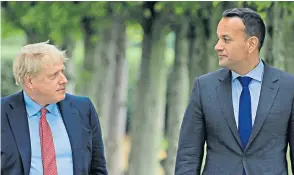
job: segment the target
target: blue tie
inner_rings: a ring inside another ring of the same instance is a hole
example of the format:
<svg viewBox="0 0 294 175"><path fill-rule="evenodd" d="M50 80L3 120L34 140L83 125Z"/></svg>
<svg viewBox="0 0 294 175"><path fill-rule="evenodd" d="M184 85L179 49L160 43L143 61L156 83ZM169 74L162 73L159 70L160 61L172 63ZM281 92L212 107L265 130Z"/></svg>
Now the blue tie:
<svg viewBox="0 0 294 175"><path fill-rule="evenodd" d="M251 100L249 88L248 86L252 79L253 78L247 77L238 77L238 81L239 80L241 84L243 89L241 93L239 104L239 132L243 147L245 149L246 146L250 136L252 128L251 109Z"/></svg>
<svg viewBox="0 0 294 175"><path fill-rule="evenodd" d="M252 78L248 77L238 77L238 79L241 84L243 89L241 93L239 104L239 125L238 129L241 140L243 147L243 149L245 149L251 133L252 127L251 107L251 100L249 88L249 83L251 82ZM243 171L243 175L246 175L245 170L244 168Z"/></svg>

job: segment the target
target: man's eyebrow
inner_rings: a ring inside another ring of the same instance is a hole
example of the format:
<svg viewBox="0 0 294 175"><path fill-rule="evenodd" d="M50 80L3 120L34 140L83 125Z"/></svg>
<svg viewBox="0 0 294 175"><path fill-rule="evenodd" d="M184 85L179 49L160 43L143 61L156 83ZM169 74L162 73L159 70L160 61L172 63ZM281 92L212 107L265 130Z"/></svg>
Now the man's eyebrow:
<svg viewBox="0 0 294 175"><path fill-rule="evenodd" d="M226 35L222 35L220 36L224 38L225 37L229 37L231 36L224 34Z"/></svg>
<svg viewBox="0 0 294 175"><path fill-rule="evenodd" d="M57 70L51 73L51 75L53 75L59 72L60 71L64 71L65 69L65 68L64 66L61 70Z"/></svg>
<svg viewBox="0 0 294 175"><path fill-rule="evenodd" d="M225 34L221 35L220 36L220 37L224 38L225 37L231 37L229 35ZM218 34L216 35L219 36Z"/></svg>
<svg viewBox="0 0 294 175"><path fill-rule="evenodd" d="M51 75L57 74L56 73L59 71L54 71L54 73L52 70Z"/></svg>

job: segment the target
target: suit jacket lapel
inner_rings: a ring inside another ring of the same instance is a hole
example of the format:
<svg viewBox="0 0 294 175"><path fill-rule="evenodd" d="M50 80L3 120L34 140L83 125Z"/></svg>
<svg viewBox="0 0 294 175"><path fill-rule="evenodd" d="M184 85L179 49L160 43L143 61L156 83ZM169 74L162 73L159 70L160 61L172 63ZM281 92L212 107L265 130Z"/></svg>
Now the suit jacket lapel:
<svg viewBox="0 0 294 175"><path fill-rule="evenodd" d="M19 150L24 169L24 174L27 175L29 174L30 167L31 161L31 151L30 138L28 122L27 114L24 102L23 94L24 93L20 92L19 93L15 95L15 97L10 104L11 109L7 113L9 122L14 136L17 144L18 150Z"/></svg>
<svg viewBox="0 0 294 175"><path fill-rule="evenodd" d="M267 115L271 108L275 98L279 89L279 85L277 82L279 78L279 74L275 74L273 70L273 68L271 68L265 64L264 65L264 74L261 89L258 107L257 109L256 116L251 135L248 142L246 150L256 137L262 126L265 120Z"/></svg>
<svg viewBox="0 0 294 175"><path fill-rule="evenodd" d="M79 174L81 168L79 167L82 166L83 162L82 158L83 156L82 149L81 148L83 147L82 143L82 134L81 136L82 131L80 125L80 120L81 120L76 109L72 107L71 102L70 102L66 99L59 103L59 106L61 113L69 138L72 150L74 174Z"/></svg>
<svg viewBox="0 0 294 175"><path fill-rule="evenodd" d="M221 107L222 112L230 129L239 145L242 149L242 146L239 134L237 128L236 122L234 116L232 98L232 89L231 74L229 70L225 69L223 69L219 77L220 84L219 82L219 84L216 88L218 99L219 104Z"/></svg>

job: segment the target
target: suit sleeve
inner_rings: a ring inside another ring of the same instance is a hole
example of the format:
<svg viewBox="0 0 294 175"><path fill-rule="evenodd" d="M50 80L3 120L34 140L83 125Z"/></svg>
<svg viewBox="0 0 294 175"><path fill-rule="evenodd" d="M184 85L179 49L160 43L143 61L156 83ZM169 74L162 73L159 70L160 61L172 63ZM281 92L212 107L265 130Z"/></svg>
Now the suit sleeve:
<svg viewBox="0 0 294 175"><path fill-rule="evenodd" d="M98 115L92 103L89 98L90 110L90 118L92 133L92 158L91 162L90 175L108 175L105 157L104 152L104 146L102 138L101 126L98 117Z"/></svg>
<svg viewBox="0 0 294 175"><path fill-rule="evenodd" d="M201 105L200 96L200 92L199 79L195 79L194 86L191 94L189 103L187 108L185 112L181 127L180 132L178 147L177 156L176 160L175 175L200 175L200 173L202 162L204 150L205 136L205 126L203 114Z"/></svg>
<svg viewBox="0 0 294 175"><path fill-rule="evenodd" d="M289 137L290 153L290 160L291 158L290 162L291 160L292 171L294 174L294 99L293 97L292 106L292 110L290 118L289 129Z"/></svg>

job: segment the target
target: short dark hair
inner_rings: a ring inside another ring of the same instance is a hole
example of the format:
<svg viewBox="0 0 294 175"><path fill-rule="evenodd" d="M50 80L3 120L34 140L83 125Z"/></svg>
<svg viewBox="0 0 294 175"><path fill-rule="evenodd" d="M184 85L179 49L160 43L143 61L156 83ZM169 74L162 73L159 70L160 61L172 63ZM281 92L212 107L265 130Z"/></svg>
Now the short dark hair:
<svg viewBox="0 0 294 175"><path fill-rule="evenodd" d="M249 8L231 8L233 9L229 9L223 12L223 17L237 17L241 18L245 26L245 33L249 36L256 36L259 40L259 51L261 50L265 37L266 32L265 25L263 20L259 14L253 10Z"/></svg>

